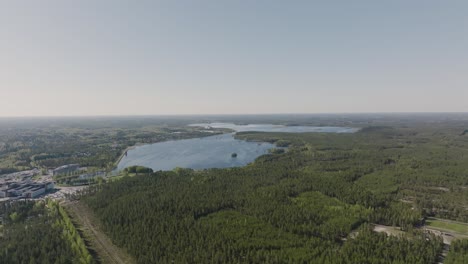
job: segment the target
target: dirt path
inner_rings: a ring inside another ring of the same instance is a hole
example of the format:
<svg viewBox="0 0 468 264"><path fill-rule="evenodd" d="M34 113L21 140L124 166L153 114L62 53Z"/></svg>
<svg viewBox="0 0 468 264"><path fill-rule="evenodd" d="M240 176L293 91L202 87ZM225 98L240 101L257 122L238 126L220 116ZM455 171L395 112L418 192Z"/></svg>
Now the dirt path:
<svg viewBox="0 0 468 264"><path fill-rule="evenodd" d="M400 228L391 226L388 226L375 224L373 229L375 232L384 233L385 233L390 236L400 236L405 234L405 232L400 230Z"/></svg>
<svg viewBox="0 0 468 264"><path fill-rule="evenodd" d="M91 245L96 252L101 263L131 264L136 262L121 249L114 245L108 237L100 229L97 225L98 221L87 206L79 202L68 202L63 204L74 221L77 221L79 225L79 229L83 231L87 239L89 238Z"/></svg>

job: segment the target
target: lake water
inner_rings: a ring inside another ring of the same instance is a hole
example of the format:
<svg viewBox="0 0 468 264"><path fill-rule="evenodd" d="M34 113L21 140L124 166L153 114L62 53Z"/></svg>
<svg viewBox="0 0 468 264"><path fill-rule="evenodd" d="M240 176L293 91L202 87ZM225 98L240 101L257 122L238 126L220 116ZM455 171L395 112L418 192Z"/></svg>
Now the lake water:
<svg viewBox="0 0 468 264"><path fill-rule="evenodd" d="M254 161L258 157L269 152L268 150L274 148L275 144L242 141L234 138L234 133L210 136L209 137L169 141L140 146L128 151L128 155L123 157L118 165L117 170L121 170L129 166L138 165L152 168L154 170L171 170L177 167L197 169L237 167L246 165ZM246 131L275 132L288 132L292 133L313 132L340 133L352 133L358 130L354 128L338 127L285 126L264 124L238 125L223 123L211 123L209 124L194 124L190 126L197 126L217 128L228 128L237 132ZM232 158L231 153L236 153L238 157Z"/></svg>
<svg viewBox="0 0 468 264"><path fill-rule="evenodd" d="M358 131L358 128L344 127L325 127L303 126L288 126L268 124L258 124L238 125L230 123L201 123L199 124L192 124L189 126L196 126L208 128L224 128L231 129L237 132L253 131L262 132L277 132L298 133L311 132L334 133L353 133Z"/></svg>
<svg viewBox="0 0 468 264"><path fill-rule="evenodd" d="M171 170L178 167L198 169L211 168L221 168L243 166L251 162L257 157L268 152L268 150L275 147L272 143L257 143L234 139L233 134L224 134L200 138L163 142L149 145L139 146L134 149L128 151L128 155L122 159L118 166L119 170L132 165L138 165L150 167L154 170ZM231 153L238 153L236 158L231 157Z"/></svg>

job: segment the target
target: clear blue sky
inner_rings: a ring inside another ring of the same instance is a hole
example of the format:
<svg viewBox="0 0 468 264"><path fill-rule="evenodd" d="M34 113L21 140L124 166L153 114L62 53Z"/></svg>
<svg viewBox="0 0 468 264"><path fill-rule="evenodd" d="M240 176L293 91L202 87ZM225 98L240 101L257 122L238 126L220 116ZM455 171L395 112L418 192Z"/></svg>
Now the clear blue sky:
<svg viewBox="0 0 468 264"><path fill-rule="evenodd" d="M58 0L0 1L0 116L178 114L307 113L360 112L468 112L468 1L433 0L343 1L242 1L202 0L178 1Z"/></svg>

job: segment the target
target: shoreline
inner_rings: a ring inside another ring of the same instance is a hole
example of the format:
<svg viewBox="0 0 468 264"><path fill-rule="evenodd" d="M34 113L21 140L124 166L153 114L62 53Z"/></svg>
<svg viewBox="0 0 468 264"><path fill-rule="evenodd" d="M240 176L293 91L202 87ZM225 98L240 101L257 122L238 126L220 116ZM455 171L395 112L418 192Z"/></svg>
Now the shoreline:
<svg viewBox="0 0 468 264"><path fill-rule="evenodd" d="M145 145L143 144L138 143L136 144L128 147L123 150L119 157L114 163L113 170L115 170L120 162L123 158L125 154L126 153L130 150L134 149L140 145Z"/></svg>

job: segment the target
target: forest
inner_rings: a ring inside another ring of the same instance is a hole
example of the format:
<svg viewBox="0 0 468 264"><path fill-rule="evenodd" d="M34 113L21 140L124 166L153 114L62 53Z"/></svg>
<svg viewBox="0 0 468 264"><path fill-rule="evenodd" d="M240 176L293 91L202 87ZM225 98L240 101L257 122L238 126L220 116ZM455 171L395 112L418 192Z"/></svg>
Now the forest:
<svg viewBox="0 0 468 264"><path fill-rule="evenodd" d="M441 256L443 245L441 238L421 228L426 217L433 216L467 222L468 176L468 137L463 133L468 123L447 121L439 123L420 121L416 123L400 122L389 123L384 120L378 125L370 125L353 134L304 133L300 134L244 132L235 136L246 140L276 142L289 146L286 152L274 152L260 157L252 164L239 168L198 170L180 169L128 176L104 185L91 187L81 198L98 216L105 231L117 245L127 250L140 263L435 263ZM466 257L465 242L456 242L447 256L447 263L458 263ZM394 226L405 232L405 236L392 236L372 231L374 224Z"/></svg>
<svg viewBox="0 0 468 264"><path fill-rule="evenodd" d="M95 263L92 256L89 252L86 245L65 211L58 203L49 200L47 201L26 201L6 202L0 203L0 216L3 221L3 225L0 225L0 263L7 263L11 264L22 263L40 263L47 264L51 263L72 264L78 263L83 264L91 264Z"/></svg>
<svg viewBox="0 0 468 264"><path fill-rule="evenodd" d="M468 133L468 118L423 115L416 118L403 116L377 117L373 116L297 118L278 116L274 124L295 125L336 125L361 127L360 132L349 134L239 132L236 137L244 140L275 143L277 147L245 167L198 170L179 168L169 171L158 171L138 166L128 167L120 176L97 182L74 198L91 209L99 220L99 225L117 246L129 253L139 263L438 263L467 263L467 240L455 239L447 252L440 236L426 230L425 225L430 220L432 226L447 223L437 219L446 219L464 223L468 222ZM0 263L96 263L96 259L65 211L56 202L48 201L20 201L0 203ZM96 137L78 136L74 141L65 137L62 143L70 149L69 153L80 153L84 149L107 145L105 159L99 166L115 162L123 149L107 148L117 140L112 136L117 130L132 134L142 129L158 135L172 135L164 138L137 139L131 143L204 135L202 130L184 130L183 125L194 121L184 120L148 122L139 121L91 122L68 121L67 125L57 125L57 133L74 130L79 134L86 130ZM48 128L40 127L27 139L18 139L14 145L17 149L2 152L3 162L17 159L15 150L24 153L28 166L38 165L31 157L55 151L45 151L30 142L38 132L48 134L53 124ZM8 136L21 137L31 129L32 123L24 127L20 126L2 135L10 143ZM273 117L268 116L257 119L232 116L229 120L236 123L263 122ZM391 226L400 231L396 234L377 232L375 225ZM63 158L49 156L43 162L66 162ZM98 160L94 154L88 157L93 162ZM98 141L108 142L99 146Z"/></svg>

